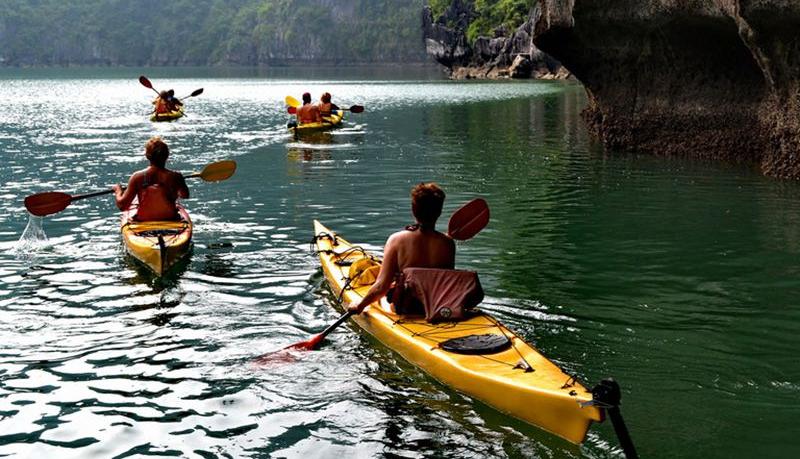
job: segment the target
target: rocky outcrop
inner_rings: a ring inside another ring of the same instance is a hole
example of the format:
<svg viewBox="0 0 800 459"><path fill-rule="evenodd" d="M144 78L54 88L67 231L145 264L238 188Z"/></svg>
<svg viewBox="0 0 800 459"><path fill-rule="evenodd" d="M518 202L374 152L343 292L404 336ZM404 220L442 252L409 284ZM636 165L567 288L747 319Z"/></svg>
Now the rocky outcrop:
<svg viewBox="0 0 800 459"><path fill-rule="evenodd" d="M536 17L532 14L529 20L512 32L501 27L496 29L493 37L478 37L472 45L468 43L466 31L471 21L476 18L471 3L460 0L454 0L443 14L434 21L430 7L423 8L423 31L427 54L448 69L453 79L486 78L490 79L505 78L566 78L570 75L560 64L535 46L532 39L532 32Z"/></svg>
<svg viewBox="0 0 800 459"><path fill-rule="evenodd" d="M800 22L800 2L785 0L540 0L532 35L537 46L557 59L584 84L590 101L584 115L590 128L608 147L664 154L673 154L726 159L758 165L766 175L800 179L800 43L797 39Z"/></svg>

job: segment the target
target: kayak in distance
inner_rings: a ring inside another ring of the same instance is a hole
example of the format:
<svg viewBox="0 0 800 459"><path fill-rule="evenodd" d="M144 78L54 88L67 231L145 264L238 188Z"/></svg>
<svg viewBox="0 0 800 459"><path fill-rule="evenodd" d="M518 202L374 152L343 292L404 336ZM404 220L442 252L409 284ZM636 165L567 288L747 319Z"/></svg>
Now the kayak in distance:
<svg viewBox="0 0 800 459"><path fill-rule="evenodd" d="M184 116L184 113L182 109L176 110L164 113L155 113L150 116L150 121L154 122L158 122L173 121L178 119Z"/></svg>
<svg viewBox="0 0 800 459"><path fill-rule="evenodd" d="M323 122L315 122L298 124L296 121L289 122L287 126L290 132L296 135L299 135L305 133L318 132L336 128L341 126L343 124L344 116L344 111L338 110L333 113L329 116L323 117Z"/></svg>
<svg viewBox="0 0 800 459"><path fill-rule="evenodd" d="M184 207L178 204L177 209L181 219L176 221L153 221L139 222L135 220L136 208L135 202L128 211L123 211L121 221L121 235L127 252L151 270L157 275L161 276L168 272L175 264L188 254L191 244L193 225L188 213Z"/></svg>
<svg viewBox="0 0 800 459"><path fill-rule="evenodd" d="M501 411L576 444L583 442L592 423L604 421L604 410L596 404L592 393L489 314L476 310L465 319L457 322L428 323L423 316L400 316L393 313L385 298L352 317L360 327L406 359L442 383L479 400ZM362 279L364 260L379 266L378 259L338 236L318 221L314 221L316 247L327 283L343 304L357 304L374 282L374 278ZM457 343L471 340L482 343L477 349L473 346L460 349ZM354 264L359 267L354 274L350 272Z"/></svg>

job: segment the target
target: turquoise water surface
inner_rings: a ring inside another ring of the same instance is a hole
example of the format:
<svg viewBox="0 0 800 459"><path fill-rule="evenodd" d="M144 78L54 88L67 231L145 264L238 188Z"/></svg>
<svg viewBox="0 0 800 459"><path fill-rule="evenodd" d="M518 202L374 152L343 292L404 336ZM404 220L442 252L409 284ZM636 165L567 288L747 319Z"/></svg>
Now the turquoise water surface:
<svg viewBox="0 0 800 459"><path fill-rule="evenodd" d="M595 426L581 448L502 414L440 384L349 324L337 330L322 349L289 364L259 370L248 364L254 356L309 337L339 317L309 245L315 217L353 241L379 251L388 235L411 221L407 191L420 180L435 180L447 190L446 215L474 196L486 197L492 209L492 222L477 238L458 246L457 266L479 271L487 295L483 307L588 386L612 375L623 385L623 413L642 457L787 457L798 451L796 419L800 414L800 366L795 354L800 345L800 184L772 180L739 166L606 152L588 136L579 114L586 101L581 86L568 82L452 82L420 69L316 69L300 77L300 70L73 69L67 70L0 70L0 400L0 456L5 457L400 457L620 457L610 424ZM172 148L171 166L188 172L220 159L236 159L237 175L218 184L190 182L192 198L185 203L195 222L194 249L186 262L164 279L156 279L124 254L118 231L119 216L110 197L80 201L41 222L49 240L31 245L18 241L29 220L21 199L35 192L57 190L75 193L104 189L145 166L143 144L152 135L161 135ZM284 98L329 90L340 105L363 104L366 113L349 117L343 129L299 140L287 135ZM173 123L150 124L146 115L153 94L135 80L145 72L158 89L174 88L179 96L203 86L204 94L186 101L187 117Z"/></svg>

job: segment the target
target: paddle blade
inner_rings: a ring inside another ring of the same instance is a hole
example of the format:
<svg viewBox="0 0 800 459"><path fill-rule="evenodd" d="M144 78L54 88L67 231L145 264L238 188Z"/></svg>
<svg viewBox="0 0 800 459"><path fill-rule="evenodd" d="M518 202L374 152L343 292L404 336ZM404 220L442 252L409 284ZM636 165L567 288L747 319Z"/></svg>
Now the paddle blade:
<svg viewBox="0 0 800 459"><path fill-rule="evenodd" d="M483 229L488 224L490 217L490 212L487 202L481 198L477 198L460 207L451 217L448 224L448 233L450 237L456 240L466 240L471 238Z"/></svg>
<svg viewBox="0 0 800 459"><path fill-rule="evenodd" d="M203 93L204 89L203 88L199 88L193 92L188 96L186 97L194 97L199 95Z"/></svg>
<svg viewBox="0 0 800 459"><path fill-rule="evenodd" d="M350 107L349 110L352 113L361 113L364 111L364 107L359 105L354 105Z"/></svg>
<svg viewBox="0 0 800 459"><path fill-rule="evenodd" d="M205 167L200 174L200 176L204 181L215 182L226 180L234 174L237 166L236 162L232 160L226 160L210 164Z"/></svg>
<svg viewBox="0 0 800 459"><path fill-rule="evenodd" d="M290 114L296 114L297 112L297 108L291 106L287 108L287 112Z"/></svg>
<svg viewBox="0 0 800 459"><path fill-rule="evenodd" d="M44 216L57 213L69 206L72 200L72 196L66 193L58 192L43 192L25 197L24 204L28 212L36 216Z"/></svg>
<svg viewBox="0 0 800 459"><path fill-rule="evenodd" d="M291 96L285 96L285 104L291 107L299 107L302 105L300 101Z"/></svg>
<svg viewBox="0 0 800 459"><path fill-rule="evenodd" d="M144 86L150 89L153 89L153 87L149 79L143 75L139 77L139 82Z"/></svg>
<svg viewBox="0 0 800 459"><path fill-rule="evenodd" d="M325 337L323 334L319 334L306 341L299 342L276 351L269 352L257 357L253 360L253 364L261 366L279 363L293 362L296 359L298 351L311 351L318 347Z"/></svg>

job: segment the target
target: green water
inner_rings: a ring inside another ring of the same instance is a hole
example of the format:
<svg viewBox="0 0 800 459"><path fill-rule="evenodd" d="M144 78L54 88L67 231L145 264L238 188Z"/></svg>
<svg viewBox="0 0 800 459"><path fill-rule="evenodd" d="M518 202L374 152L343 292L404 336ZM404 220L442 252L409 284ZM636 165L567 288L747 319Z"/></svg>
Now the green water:
<svg viewBox="0 0 800 459"><path fill-rule="evenodd" d="M407 190L421 180L437 180L448 193L445 215L473 196L486 197L493 212L489 228L458 248L458 267L478 270L487 295L483 307L588 386L612 375L623 385L623 413L642 457L787 457L798 451L796 419L800 413L799 319L800 184L770 180L737 166L604 152L587 134L579 116L586 99L578 84L550 82L451 83L424 69L334 69L262 71L154 70L7 70L0 72L0 363L0 457L121 457L155 455L190 457L419 457L618 457L611 425L594 426L584 446L574 446L442 386L351 326L341 327L321 350L291 364L259 371L247 363L256 355L306 338L338 317L309 246L315 217L353 241L379 251L387 235L410 222ZM189 260L165 279L155 279L122 253L116 208L108 197L78 202L42 223L49 241L25 246L18 241L29 220L21 200L35 191L60 190L75 193L105 188L144 166L142 144L156 133L170 143L174 168L188 172L220 159L235 159L240 166L234 178L218 184L190 183L192 198L185 202L195 221L195 245ZM318 95L327 89L341 105L363 104L367 109L336 132L296 141L285 132L284 97L307 91ZM188 116L175 123L151 124L145 116L152 94L135 80L144 71L159 89L173 87L180 96L204 86L204 95L186 101Z"/></svg>

